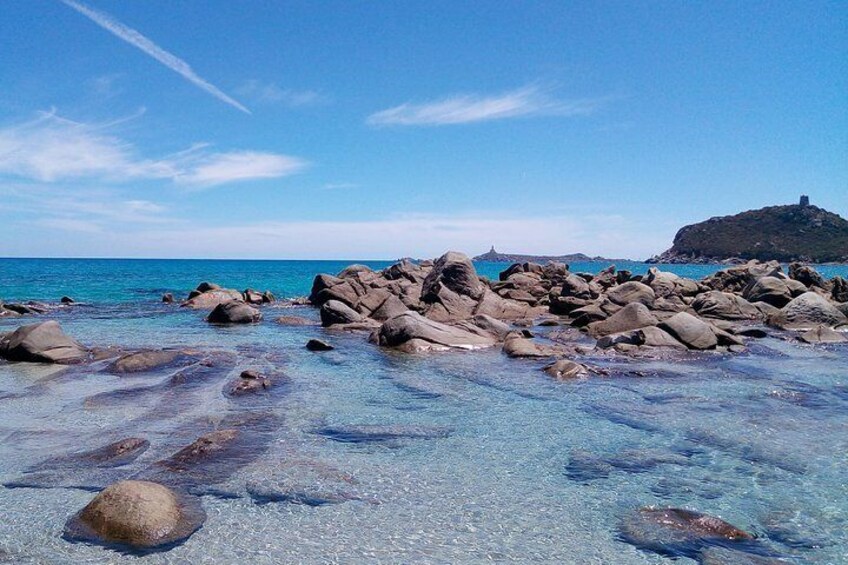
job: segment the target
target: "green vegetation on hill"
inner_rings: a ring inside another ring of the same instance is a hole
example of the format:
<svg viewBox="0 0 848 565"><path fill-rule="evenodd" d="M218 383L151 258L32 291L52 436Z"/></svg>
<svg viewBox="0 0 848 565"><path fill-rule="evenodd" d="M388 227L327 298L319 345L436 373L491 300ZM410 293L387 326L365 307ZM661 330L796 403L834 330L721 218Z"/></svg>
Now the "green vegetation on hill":
<svg viewBox="0 0 848 565"><path fill-rule="evenodd" d="M799 261L818 263L837 262L848 262L848 221L835 214L815 206L805 205L788 205L767 207L730 216L712 218L706 221L683 227L675 237L672 248L650 261L655 262L701 262L724 261L735 258L747 260L777 260L782 262Z"/></svg>

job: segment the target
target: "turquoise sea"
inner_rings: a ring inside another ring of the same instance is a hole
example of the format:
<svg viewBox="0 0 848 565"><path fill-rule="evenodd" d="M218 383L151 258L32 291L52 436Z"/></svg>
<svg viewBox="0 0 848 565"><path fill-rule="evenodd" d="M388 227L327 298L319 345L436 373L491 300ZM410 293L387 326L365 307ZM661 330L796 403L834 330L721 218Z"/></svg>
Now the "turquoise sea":
<svg viewBox="0 0 848 565"><path fill-rule="evenodd" d="M88 345L140 348L191 347L216 356L218 370L195 380L175 378L175 368L138 376L116 376L97 364L60 371L42 365L0 363L0 484L0 523L0 563L485 563L492 562L589 564L704 563L848 564L848 347L811 347L777 334L752 342L746 354L703 354L681 363L587 356L583 361L609 369L610 376L556 383L539 370L543 362L507 359L497 350L410 356L384 351L368 343L365 335L276 324L275 318L290 314L317 319L315 310L278 303L264 308L262 324L224 329L206 324L203 313L160 303L164 291L181 298L203 280L242 290L250 287L288 298L307 295L314 274L338 272L353 261L287 261L0 259L0 301L56 301L65 294L80 302L45 315L0 320L0 332L47 317L58 320L67 333ZM140 556L63 540L64 521L92 499L94 487L125 477L146 477L155 461L168 457L201 435L245 417L261 420L252 449L234 468L208 476L200 489L208 520L186 543L166 552ZM759 536L747 554L715 548L699 556L669 557L640 549L622 540L622 523L644 505L677 506L712 514ZM72 466L34 478L26 488L14 483L45 459L89 450L131 435L147 438L152 446L132 464L116 469ZM223 384L249 367L274 375L282 385L261 400L223 396ZM694 279L710 274L717 266L661 266ZM312 336L332 342L336 350L316 355L302 346ZM494 279L506 264L478 264L478 273ZM572 271L597 272L607 264L572 264ZM848 276L847 267L821 267L822 274ZM635 262L617 266L639 274L649 266ZM556 329L533 328L541 341ZM362 261L375 269L391 263Z"/></svg>

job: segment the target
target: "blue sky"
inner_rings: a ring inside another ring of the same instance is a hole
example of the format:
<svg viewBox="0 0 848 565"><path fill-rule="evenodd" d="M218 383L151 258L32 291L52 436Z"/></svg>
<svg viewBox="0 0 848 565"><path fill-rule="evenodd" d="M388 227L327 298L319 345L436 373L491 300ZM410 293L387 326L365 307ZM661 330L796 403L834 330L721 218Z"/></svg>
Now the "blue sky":
<svg viewBox="0 0 848 565"><path fill-rule="evenodd" d="M433 257L450 248L477 255L493 244L501 251L557 254L571 252L643 258L666 249L681 225L760 206L796 202L802 192L813 202L848 218L848 2L466 2L228 1L5 0L0 6L0 256L327 258Z"/></svg>

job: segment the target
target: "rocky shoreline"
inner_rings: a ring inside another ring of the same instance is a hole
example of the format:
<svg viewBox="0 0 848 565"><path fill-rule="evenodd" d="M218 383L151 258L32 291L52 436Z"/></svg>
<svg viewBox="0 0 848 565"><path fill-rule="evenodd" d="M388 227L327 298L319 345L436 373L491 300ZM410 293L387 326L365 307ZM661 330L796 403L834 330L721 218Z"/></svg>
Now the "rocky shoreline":
<svg viewBox="0 0 848 565"><path fill-rule="evenodd" d="M500 348L506 357L531 360L551 378L563 381L610 374L589 360L609 356L685 361L746 352L754 340L769 336L825 347L848 343L848 282L839 276L827 281L808 265L792 264L786 273L777 262L751 262L722 270L698 282L653 268L642 276L610 267L597 274L573 273L566 264L513 263L494 281L479 276L468 256L451 251L433 261L401 261L379 272L358 264L349 266L336 275L317 274L308 297L287 305L317 308L324 334L303 344L317 356L334 348L334 332L353 332L377 347L406 354ZM143 375L170 368L176 370L166 382L119 392L121 398L191 389L199 383L220 382L221 392L235 410L214 431L197 435L170 455L129 476L119 470L148 450L151 441L136 434L93 450L46 461L4 487L66 487L102 491L91 503L67 520L64 537L138 553L166 550L190 537L206 519L198 496L216 492L212 486L263 452L280 417L267 410L285 393L289 378L280 371L239 368L232 353L190 349L128 350L85 346L64 333L58 322L49 319L0 334L0 358L10 362L33 362L69 365L67 370L120 375ZM722 544L753 543L753 536L711 516L675 508L642 508L624 526L627 542L655 551L664 529L700 552L709 552L714 540ZM207 324L244 325L263 323L277 299L269 292L227 290L213 283L202 283L179 304L180 308L208 311ZM441 438L450 433L447 429L409 426L324 426L316 432L336 441L392 441L398 438ZM257 501L284 500L316 505L360 498L354 493L271 492L256 486L247 490ZM56 304L29 303L0 305L0 317L44 316L61 308L78 307L70 297ZM299 315L276 316L275 323L290 326L317 326L318 322ZM91 481L67 483L67 470L92 469ZM91 405L116 401L107 393L86 400ZM179 307L175 298L165 294L162 308ZM180 410L172 394L169 410ZM140 500L158 500L158 504L136 504Z"/></svg>

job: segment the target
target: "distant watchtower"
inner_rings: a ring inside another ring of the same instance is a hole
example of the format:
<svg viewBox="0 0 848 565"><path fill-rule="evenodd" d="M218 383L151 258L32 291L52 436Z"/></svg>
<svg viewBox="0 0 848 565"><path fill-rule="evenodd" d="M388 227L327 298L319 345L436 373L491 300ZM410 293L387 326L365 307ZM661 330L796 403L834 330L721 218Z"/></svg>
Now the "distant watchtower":
<svg viewBox="0 0 848 565"><path fill-rule="evenodd" d="M799 206L804 207L809 206L809 197L806 195L802 195L801 194Z"/></svg>

